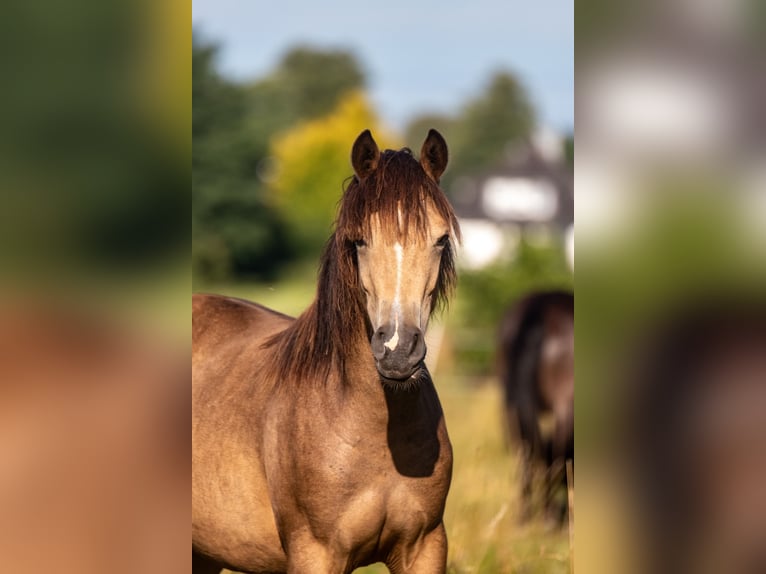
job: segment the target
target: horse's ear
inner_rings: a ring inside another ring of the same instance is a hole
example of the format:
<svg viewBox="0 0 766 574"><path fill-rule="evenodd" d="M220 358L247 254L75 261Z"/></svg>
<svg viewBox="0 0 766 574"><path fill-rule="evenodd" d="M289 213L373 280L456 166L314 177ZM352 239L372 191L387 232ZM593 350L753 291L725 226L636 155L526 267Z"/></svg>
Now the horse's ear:
<svg viewBox="0 0 766 574"><path fill-rule="evenodd" d="M424 170L434 181L439 182L440 177L446 168L448 160L448 151L446 142L442 135L435 129L430 129L426 139L421 149L420 162Z"/></svg>
<svg viewBox="0 0 766 574"><path fill-rule="evenodd" d="M357 177L361 180L365 178L377 168L380 156L380 151L368 128L358 136L352 147L351 158L352 165Z"/></svg>

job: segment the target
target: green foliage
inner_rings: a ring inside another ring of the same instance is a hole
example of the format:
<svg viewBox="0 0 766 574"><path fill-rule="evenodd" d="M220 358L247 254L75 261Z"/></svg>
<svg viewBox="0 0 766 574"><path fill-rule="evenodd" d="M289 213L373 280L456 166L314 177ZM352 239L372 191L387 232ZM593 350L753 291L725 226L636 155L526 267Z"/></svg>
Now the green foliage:
<svg viewBox="0 0 766 574"><path fill-rule="evenodd" d="M375 135L376 141L381 149L396 146L392 137L381 127L363 93L354 91L347 94L331 114L299 125L274 140L272 154L277 165L272 182L275 200L300 253L308 257L316 257L330 234L338 201L342 194L344 181L353 175L349 159L351 146L356 137L366 128L370 128Z"/></svg>
<svg viewBox="0 0 766 574"><path fill-rule="evenodd" d="M416 117L405 127L404 142L417 156L427 135L429 129L433 128L437 130L442 134L448 143L452 141L453 132L455 128L455 120L448 116L436 114L427 114Z"/></svg>
<svg viewBox="0 0 766 574"><path fill-rule="evenodd" d="M0 212L0 273L14 275L28 271L42 275L71 277L139 270L148 265L161 265L188 247L187 158L179 158L180 149L166 121L156 121L166 95L163 84L153 82L151 64L168 56L167 42L158 42L150 54L144 42L154 43L155 25L143 22L143 10L130 2L119 1L111 3L81 2L55 6L21 2L3 4L3 34L5 61L0 111L0 188L3 197ZM176 81L187 90L186 77Z"/></svg>
<svg viewBox="0 0 766 574"><path fill-rule="evenodd" d="M473 174L498 163L508 148L529 139L535 124L535 114L527 94L521 83L510 72L497 72L482 93L467 103L455 117L436 115L425 115L417 117L410 122L406 130L406 143L416 150L429 127L434 127L442 132L450 145L450 163L443 179L443 188L449 193L450 184L461 176Z"/></svg>
<svg viewBox="0 0 766 574"><path fill-rule="evenodd" d="M573 276L567 266L563 251L555 245L546 243L537 244L525 239L520 242L515 258L509 263L498 263L477 271L462 271L460 277L460 287L467 313L474 325L493 325L508 305L531 291L544 289L571 288L573 283Z"/></svg>
<svg viewBox="0 0 766 574"><path fill-rule="evenodd" d="M281 212L273 203L268 185L272 172L271 143L275 136L300 123L330 112L337 104L342 94L363 84L364 77L352 54L334 51L324 52L299 47L287 53L273 73L249 85L233 83L220 76L215 69L216 46L198 41L196 36L193 43L193 149L192 156L193 176L192 195L193 263L195 277L205 280L252 276L263 279L271 279L297 255Z"/></svg>
<svg viewBox="0 0 766 574"><path fill-rule="evenodd" d="M249 85L243 87L247 112L244 127L253 142L256 163L267 161L271 140L274 136L303 122L312 120L328 114L336 107L341 97L349 91L362 88L365 82L363 72L353 55L344 51L321 51L304 47L297 47L288 51L273 72Z"/></svg>
<svg viewBox="0 0 766 574"><path fill-rule="evenodd" d="M272 81L289 101L289 105L296 118L303 119L317 118L328 113L337 105L339 95L364 86L364 76L356 60L350 53L342 51L333 51L321 52L305 47L298 47L289 51L283 59Z"/></svg>
<svg viewBox="0 0 766 574"><path fill-rule="evenodd" d="M466 373L486 374L492 372L497 329L502 316L510 305L528 293L538 290L564 288L573 289L573 276L567 265L563 251L557 246L545 243L538 244L522 239L513 261L497 263L477 271L461 271L458 293L459 307L457 317L459 328L455 330L457 355L456 361Z"/></svg>
<svg viewBox="0 0 766 574"><path fill-rule="evenodd" d="M574 169L574 136L570 132L564 139L563 145L564 147L564 160L566 165L572 170Z"/></svg>
<svg viewBox="0 0 766 574"><path fill-rule="evenodd" d="M221 278L229 274L271 276L276 269L279 258L287 255L283 247L284 227L275 210L267 202L262 185L256 177L256 168L259 157L257 138L251 138L244 122L248 112L246 94L242 87L227 81L218 75L214 67L216 47L201 44L193 43L193 99L192 122L193 144L192 210L193 269L196 276L206 278Z"/></svg>
<svg viewBox="0 0 766 574"><path fill-rule="evenodd" d="M462 175L475 172L494 164L511 145L529 137L534 126L534 113L524 88L512 74L505 72L500 72L493 77L485 93L467 105L461 113L452 146L454 154L453 173Z"/></svg>
<svg viewBox="0 0 766 574"><path fill-rule="evenodd" d="M496 547L494 545L490 545L487 549L478 567L477 573L482 574L495 574L500 570L501 566L498 560Z"/></svg>

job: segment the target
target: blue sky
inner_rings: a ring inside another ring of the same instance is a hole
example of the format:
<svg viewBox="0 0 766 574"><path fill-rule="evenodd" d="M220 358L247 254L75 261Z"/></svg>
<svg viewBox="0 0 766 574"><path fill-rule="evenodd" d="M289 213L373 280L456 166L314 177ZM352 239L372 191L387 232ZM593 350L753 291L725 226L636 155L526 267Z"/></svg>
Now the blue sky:
<svg viewBox="0 0 766 574"><path fill-rule="evenodd" d="M571 131L574 125L573 0L531 0L527 2L492 0L391 0L372 2L345 0L282 0L274 3L251 0L193 0L193 26L206 38L221 43L220 68L225 75L239 79L259 77L272 69L285 51L297 43L352 50L365 68L372 99L381 118L400 130L411 117L424 112L454 113L471 97L481 92L495 70L511 70L526 86L542 123L558 131Z"/></svg>

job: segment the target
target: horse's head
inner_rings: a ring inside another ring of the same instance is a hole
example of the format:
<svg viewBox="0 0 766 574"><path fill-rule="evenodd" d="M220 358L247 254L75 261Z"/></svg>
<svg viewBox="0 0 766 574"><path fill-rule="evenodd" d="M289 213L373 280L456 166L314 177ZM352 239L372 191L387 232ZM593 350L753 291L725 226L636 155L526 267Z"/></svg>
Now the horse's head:
<svg viewBox="0 0 766 574"><path fill-rule="evenodd" d="M352 163L356 176L346 193L339 217L338 228L356 263L357 280L368 315L371 346L377 369L385 381L402 381L418 376L426 353L424 333L431 314L438 305L444 302L455 280L453 241L460 235L457 220L438 183L447 163L447 147L442 135L431 129L422 148L419 161L408 150L380 152L369 131L362 132L352 147Z"/></svg>

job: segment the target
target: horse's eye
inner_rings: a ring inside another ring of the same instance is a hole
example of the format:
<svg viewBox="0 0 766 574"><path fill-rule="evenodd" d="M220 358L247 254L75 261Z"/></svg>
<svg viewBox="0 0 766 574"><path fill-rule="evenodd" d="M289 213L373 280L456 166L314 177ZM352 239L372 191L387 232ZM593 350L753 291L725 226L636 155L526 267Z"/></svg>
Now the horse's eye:
<svg viewBox="0 0 766 574"><path fill-rule="evenodd" d="M436 247L442 248L446 246L449 242L450 239L449 234L445 234L439 238L436 243Z"/></svg>
<svg viewBox="0 0 766 574"><path fill-rule="evenodd" d="M353 243L356 248L358 248L366 246L366 242L362 239L358 239L353 242Z"/></svg>

